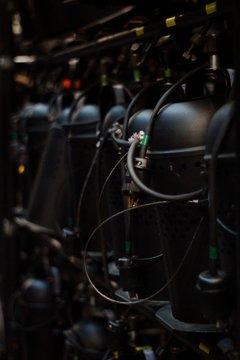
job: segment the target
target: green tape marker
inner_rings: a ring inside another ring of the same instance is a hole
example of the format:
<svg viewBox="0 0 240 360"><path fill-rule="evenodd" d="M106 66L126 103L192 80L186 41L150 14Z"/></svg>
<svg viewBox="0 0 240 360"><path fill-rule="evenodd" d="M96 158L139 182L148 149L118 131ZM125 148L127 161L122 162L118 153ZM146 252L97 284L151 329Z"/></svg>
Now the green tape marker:
<svg viewBox="0 0 240 360"><path fill-rule="evenodd" d="M172 73L172 69L168 68L166 70L165 68L164 74L166 78L171 78L173 74Z"/></svg>
<svg viewBox="0 0 240 360"><path fill-rule="evenodd" d="M214 246L210 246L209 249L209 259L213 260L217 260L218 258L217 248Z"/></svg>
<svg viewBox="0 0 240 360"><path fill-rule="evenodd" d="M128 256L130 253L131 246L131 242L127 241L125 243L125 251Z"/></svg>
<svg viewBox="0 0 240 360"><path fill-rule="evenodd" d="M133 75L134 81L141 81L141 73L140 69L134 69L133 71Z"/></svg>
<svg viewBox="0 0 240 360"><path fill-rule="evenodd" d="M141 145L148 145L150 139L149 135L145 134L141 142Z"/></svg>
<svg viewBox="0 0 240 360"><path fill-rule="evenodd" d="M103 86L103 87L108 85L108 79L106 74L102 74L101 77L101 86Z"/></svg>

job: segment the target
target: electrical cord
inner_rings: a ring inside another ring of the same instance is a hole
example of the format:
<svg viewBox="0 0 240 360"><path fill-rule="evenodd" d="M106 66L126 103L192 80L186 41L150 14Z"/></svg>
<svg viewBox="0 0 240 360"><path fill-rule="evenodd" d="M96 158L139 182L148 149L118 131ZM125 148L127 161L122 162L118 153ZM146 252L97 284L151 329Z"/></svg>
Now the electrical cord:
<svg viewBox="0 0 240 360"><path fill-rule="evenodd" d="M56 111L55 119L58 116L61 110L61 107L58 101L57 101L61 95L62 98L66 93L66 90L64 89L56 92L54 96L50 99L49 104L49 108L48 113L51 115L55 113ZM56 105L57 103L57 107ZM61 100L62 102L62 99Z"/></svg>
<svg viewBox="0 0 240 360"><path fill-rule="evenodd" d="M98 201L98 207L100 207L101 200L106 187L111 177L117 168L120 164L125 158L127 155L127 153L122 156L112 169L106 179L101 189ZM163 255L164 254L160 254L152 257L140 258L138 257L134 260L137 261L145 261L154 260L162 257Z"/></svg>
<svg viewBox="0 0 240 360"><path fill-rule="evenodd" d="M80 100L83 98L92 90L99 84L100 84L99 81L97 81L91 85L81 92L77 98L74 101L71 107L68 117L68 123L71 123L72 117L75 110ZM128 92L127 88L124 87L124 91L127 93L130 98L132 98L132 95L130 91Z"/></svg>
<svg viewBox="0 0 240 360"><path fill-rule="evenodd" d="M77 219L76 219L78 231L80 231L81 209L83 201L84 196L91 176L94 168L96 165L96 176L99 177L99 167L98 160L102 149L108 136L108 132L106 132L99 140L97 144L97 148L91 164L85 179L79 199L77 210ZM101 232L101 242L102 254L103 266L106 283L108 287L109 293L112 294L111 282L110 281L109 275L107 272L107 256L106 247L104 241L103 235ZM98 222L100 222L100 215L99 206L97 211L98 217ZM100 180L96 179L96 183L98 184ZM117 308L114 308L115 312L118 313ZM97 192L98 194L98 189Z"/></svg>
<svg viewBox="0 0 240 360"><path fill-rule="evenodd" d="M109 348L105 353L101 360L109 360L109 356L110 356L112 352Z"/></svg>
<svg viewBox="0 0 240 360"><path fill-rule="evenodd" d="M80 100L86 96L86 94L87 94L92 90L100 83L98 81L94 83L81 92L77 98L74 101L72 105L68 116L68 121L66 122L70 124L72 119L73 114Z"/></svg>
<svg viewBox="0 0 240 360"><path fill-rule="evenodd" d="M230 228L218 218L217 217L217 222L219 226L229 234L235 237L237 236L237 232L234 230L233 230Z"/></svg>
<svg viewBox="0 0 240 360"><path fill-rule="evenodd" d="M120 147L127 148L131 147L130 146L130 143L126 140L121 139L116 136L113 132L110 132L111 140L112 138L113 143Z"/></svg>
<svg viewBox="0 0 240 360"><path fill-rule="evenodd" d="M86 277L90 284L97 293L103 298L108 301L121 305L134 305L141 304L148 301L152 299L159 294L168 287L178 274L184 264L187 257L191 249L198 232L203 221L204 217L201 218L185 253L177 268L167 281L158 291L151 295L143 299L134 301L129 300L123 301L118 301L107 296L100 291L94 284L90 277L87 267L87 250L90 243L92 239L99 229L104 225L115 218L128 212L136 210L136 209L145 208L152 206L158 205L162 203L161 201L154 202L145 204L123 210L111 216L99 224L91 234L86 242L83 254L83 266Z"/></svg>
<svg viewBox="0 0 240 360"><path fill-rule="evenodd" d="M98 208L100 209L101 200L105 189L111 177L117 168L125 158L127 155L127 153L125 153L118 161L112 169L106 179L101 189L98 201ZM158 255L153 257L141 258L136 258L135 261L140 261L138 262L145 261L149 261L158 259L162 257L163 255L164 254L160 254Z"/></svg>
<svg viewBox="0 0 240 360"><path fill-rule="evenodd" d="M138 139L135 139L131 145L127 156L127 164L128 170L133 182L137 185L139 189L151 196L156 198L159 199L167 201L184 201L191 200L198 197L203 195L203 193L204 189L200 189L192 192L176 195L164 194L151 189L144 184L139 178L135 170L134 165L134 157L135 151L139 143Z"/></svg>
<svg viewBox="0 0 240 360"><path fill-rule="evenodd" d="M163 257L164 254L163 253L155 256L143 258L139 258L139 257L134 258L135 261L149 261L158 259Z"/></svg>
<svg viewBox="0 0 240 360"><path fill-rule="evenodd" d="M104 182L104 184L103 184L99 194L98 203L98 207L100 207L100 205L102 198L104 192L106 187L107 186L109 181L113 174L116 170L117 168L126 157L127 155L127 153L125 153L118 161L112 169L107 177Z"/></svg>
<svg viewBox="0 0 240 360"><path fill-rule="evenodd" d="M145 138L147 139L146 143L142 146L140 154L140 157L145 158L148 145L148 142L152 134L156 119L158 114L160 110L165 104L167 100L173 93L176 90L182 85L193 75L206 67L207 64L204 64L200 66L196 68L195 68L186 74L182 77L167 90L160 98L152 112L149 122L148 126L145 132Z"/></svg>
<svg viewBox="0 0 240 360"><path fill-rule="evenodd" d="M109 294L110 297L114 298L114 292L112 287L111 282L110 276L108 270L108 259L107 248L105 240L105 235L102 228L100 230L100 242L101 246L102 264L104 278ZM101 176L101 171L99 158L96 164L96 180L95 178L96 184L96 190L97 196L99 199L99 188ZM101 211L100 206L97 206L97 224L100 224L102 220L101 217ZM118 308L116 304L113 303L112 306L116 316L120 316L120 313Z"/></svg>
<svg viewBox="0 0 240 360"><path fill-rule="evenodd" d="M95 152L94 156L91 163L87 174L84 181L80 195L77 207L77 216L76 223L79 231L80 225L80 219L82 204L87 187L88 184L94 168L95 166L101 151L106 139L107 139L108 133L105 134L100 138L97 144L97 148Z"/></svg>
<svg viewBox="0 0 240 360"><path fill-rule="evenodd" d="M129 119L131 115L132 110L137 103L146 92L152 87L156 86L157 83L153 83L155 84L150 84L146 86L138 92L136 96L132 99L126 110L126 111L123 124L123 140L126 140L127 135L127 131Z"/></svg>

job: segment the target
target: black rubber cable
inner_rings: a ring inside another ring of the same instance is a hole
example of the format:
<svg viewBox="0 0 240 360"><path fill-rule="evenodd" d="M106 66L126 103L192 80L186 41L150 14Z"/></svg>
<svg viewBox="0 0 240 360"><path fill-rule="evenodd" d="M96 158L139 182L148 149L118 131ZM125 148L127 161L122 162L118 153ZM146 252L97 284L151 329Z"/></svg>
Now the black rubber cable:
<svg viewBox="0 0 240 360"><path fill-rule="evenodd" d="M230 235L236 237L237 235L237 231L236 231L232 229L227 225L224 223L218 218L217 217L217 222L220 227L226 232Z"/></svg>
<svg viewBox="0 0 240 360"><path fill-rule="evenodd" d="M87 186L88 184L94 168L96 164L98 158L100 154L102 147L103 147L108 135L108 133L107 133L102 137L100 138L97 144L97 148L95 152L94 156L91 163L87 174L84 181L80 195L77 207L77 216L76 223L79 231L80 225L80 219L82 204L84 196L86 192Z"/></svg>
<svg viewBox="0 0 240 360"><path fill-rule="evenodd" d="M87 256L87 250L90 243L92 239L102 226L106 224L110 221L119 216L129 212L134 211L141 208L145 208L161 204L161 201L144 204L131 208L125 209L114 214L105 220L100 224L96 227L89 237L85 245L83 256L83 261L84 271L88 281L95 291L103 298L108 301L121 305L134 305L141 304L150 300L167 288L169 285L175 278L181 269L191 249L195 239L197 235L201 225L204 219L204 217L201 218L197 226L193 236L186 250L186 251L174 273L172 274L168 280L158 291L144 299L134 301L126 299L126 301L118 301L114 299L110 298L101 292L94 284L88 272L87 264L86 260Z"/></svg>
<svg viewBox="0 0 240 360"><path fill-rule="evenodd" d="M105 180L99 193L98 203L98 207L100 207L100 205L102 198L104 192L107 185L111 178L113 174L116 170L117 168L125 158L127 155L127 153L123 155L114 166L110 172Z"/></svg>
<svg viewBox="0 0 240 360"><path fill-rule="evenodd" d="M72 117L75 110L80 100L83 98L92 90L99 84L99 82L95 82L95 83L91 85L81 92L77 98L74 101L71 107L70 111L68 115L68 119L67 123L71 123Z"/></svg>
<svg viewBox="0 0 240 360"><path fill-rule="evenodd" d="M104 279L106 283L106 286L109 292L109 296L114 299L114 292L112 287L111 282L110 276L108 270L108 262L107 247L106 245L104 233L102 228L101 227L100 232L101 253L102 260ZM95 178L96 184L96 189L97 197L99 198L100 191L99 187L101 175L100 158L100 154L99 156L96 162L96 180ZM98 205L97 208L97 225L98 225L102 222L101 215L100 207ZM118 318L120 315L120 313L118 308L116 304L112 303L113 310ZM100 153L101 153L103 147L100 148Z"/></svg>
<svg viewBox="0 0 240 360"><path fill-rule="evenodd" d="M126 110L126 111L123 124L123 140L126 140L127 135L127 131L129 119L131 115L131 113L134 107L145 93L151 88L155 86L156 86L157 83L153 83L155 84L150 84L146 86L137 93L128 106Z"/></svg>
<svg viewBox="0 0 240 360"><path fill-rule="evenodd" d="M149 139L151 137L155 123L157 116L160 110L166 103L168 99L174 92L176 90L182 85L184 84L186 80L187 80L196 73L205 68L207 64L204 64L200 66L196 68L195 68L186 74L182 77L167 90L160 98L152 112L149 122L148 126L145 132L145 136ZM146 157L146 153L148 146L148 142L141 147L140 156L142 158Z"/></svg>
<svg viewBox="0 0 240 360"><path fill-rule="evenodd" d="M134 163L134 161L135 157L134 157L136 149L139 143L139 141L138 140L134 140L128 152L127 160L127 164L128 170L133 182L137 185L139 189L151 196L161 200L168 201L183 201L192 200L197 198L202 197L204 189L197 190L192 192L176 195L164 194L151 189L144 184L139 178L135 170Z"/></svg>

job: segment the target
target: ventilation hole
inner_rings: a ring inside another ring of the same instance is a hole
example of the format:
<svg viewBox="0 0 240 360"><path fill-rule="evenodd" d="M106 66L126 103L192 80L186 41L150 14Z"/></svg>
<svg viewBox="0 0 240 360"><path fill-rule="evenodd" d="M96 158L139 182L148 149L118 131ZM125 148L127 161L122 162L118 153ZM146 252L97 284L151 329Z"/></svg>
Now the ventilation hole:
<svg viewBox="0 0 240 360"><path fill-rule="evenodd" d="M201 163L202 162L198 161L196 162L195 163L196 168L197 167L201 167Z"/></svg>

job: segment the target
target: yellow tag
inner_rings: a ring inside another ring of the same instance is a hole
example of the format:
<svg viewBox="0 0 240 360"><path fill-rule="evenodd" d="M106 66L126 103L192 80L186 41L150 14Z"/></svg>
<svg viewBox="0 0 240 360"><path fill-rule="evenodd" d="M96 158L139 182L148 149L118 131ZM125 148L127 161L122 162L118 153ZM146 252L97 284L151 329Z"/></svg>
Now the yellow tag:
<svg viewBox="0 0 240 360"><path fill-rule="evenodd" d="M167 18L166 21L166 27L169 27L167 28L171 27L176 26L176 17L174 16L175 17Z"/></svg>
<svg viewBox="0 0 240 360"><path fill-rule="evenodd" d="M199 344L199 349L205 353L209 355L210 351L210 349L206 344L202 343Z"/></svg>
<svg viewBox="0 0 240 360"><path fill-rule="evenodd" d="M144 27L138 27L140 28L136 28L135 32L136 30L136 36L140 36L144 35Z"/></svg>
<svg viewBox="0 0 240 360"><path fill-rule="evenodd" d="M18 170L18 174L20 174L20 175L24 173L25 171L25 166L23 165L19 165Z"/></svg>
<svg viewBox="0 0 240 360"><path fill-rule="evenodd" d="M135 350L139 352L141 351L148 350L152 350L152 347L150 346L138 346L140 347L136 347Z"/></svg>
<svg viewBox="0 0 240 360"><path fill-rule="evenodd" d="M207 4L205 8L207 15L209 15L217 11L217 2L215 2Z"/></svg>

